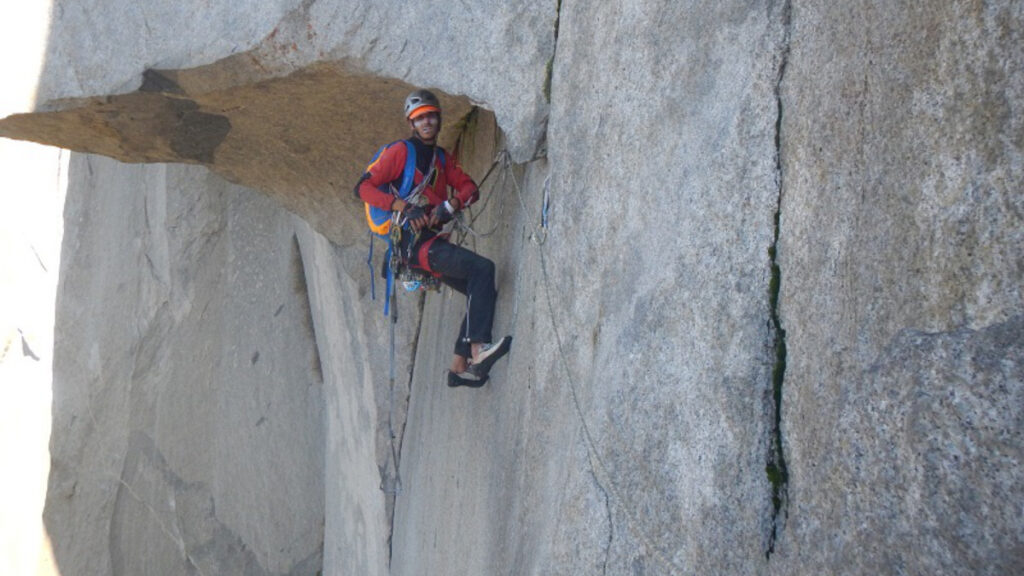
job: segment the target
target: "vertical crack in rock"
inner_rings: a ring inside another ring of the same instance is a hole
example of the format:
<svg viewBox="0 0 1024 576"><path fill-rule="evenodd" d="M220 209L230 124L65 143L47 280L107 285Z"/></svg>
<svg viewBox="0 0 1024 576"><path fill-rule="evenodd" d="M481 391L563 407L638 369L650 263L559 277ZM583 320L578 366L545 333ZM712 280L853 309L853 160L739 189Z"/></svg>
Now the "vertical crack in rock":
<svg viewBox="0 0 1024 576"><path fill-rule="evenodd" d="M317 338L313 316L313 304L310 299L305 261L302 252L300 241L297 234L293 236L292 266L293 272L293 293L298 296L302 306L301 314L304 322L304 326L314 344L310 361L311 374L315 377L313 384L322 385L324 381L322 359Z"/></svg>
<svg viewBox="0 0 1024 576"><path fill-rule="evenodd" d="M395 405L394 392L394 379L391 383L389 417L388 423L394 469L394 479L387 478L387 468L382 469L382 486L394 485L394 489L390 493L386 490L388 522L387 528L388 566L392 564L393 550L394 519L397 506L397 501L401 492L400 459L407 419L415 370L419 342L423 323L426 295L421 293L417 302L417 316L414 333L411 345L411 357L408 365L405 395L402 399L403 413L397 431L394 419Z"/></svg>
<svg viewBox="0 0 1024 576"><path fill-rule="evenodd" d="M418 300L417 307L417 317L416 326L411 346L412 352L408 369L408 379L406 385L406 395L404 399L406 406L410 400L419 342L421 336L424 314L426 298L426 293L421 293ZM401 432L397 435L398 445L397 444L399 456L401 450L405 427L403 421Z"/></svg>
<svg viewBox="0 0 1024 576"><path fill-rule="evenodd" d="M314 381L306 386L323 386L325 380L323 358L320 349L322 342L316 331L317 326L313 314L317 304L312 300L313 296L309 289L310 282L316 282L315 278L310 277L306 260L313 257L304 251L304 243L298 232L292 235L292 254L293 292L298 297L302 307L299 313L303 315L305 325L312 343L310 366ZM310 574L315 567L317 575L323 571L325 520L320 522L320 547L305 559L299 562L289 574ZM276 318L285 307L283 303L273 314ZM259 355L258 350L253 357L253 365L258 359ZM266 420L261 418L257 425Z"/></svg>
<svg viewBox="0 0 1024 576"><path fill-rule="evenodd" d="M789 57L791 26L791 0L785 0L780 7L781 12L782 40L775 89L777 112L775 128L775 149L777 189L777 203L774 218L773 242L767 251L770 259L771 275L769 289L770 310L774 358L772 373L772 400L771 404L772 424L766 468L766 474L772 489L772 520L765 553L766 559L770 559L784 522L787 504L788 474L783 447L781 425L783 387L786 367L786 332L782 326L779 308L782 275L778 257L783 191L784 191L782 149L783 107L781 89Z"/></svg>
<svg viewBox="0 0 1024 576"><path fill-rule="evenodd" d="M608 493L600 483L597 478L596 474L592 472L592 476L595 484L601 492L604 497L605 510L607 515L608 531L608 538L605 547L601 574L606 575L608 571L608 566L611 555L612 546L614 537L614 529L613 514L610 497Z"/></svg>
<svg viewBox="0 0 1024 576"><path fill-rule="evenodd" d="M551 99L551 93L554 61L557 50L560 20L562 4L562 0L558 0L556 6L556 15L553 27L553 44L552 53L547 63L543 88L543 93L546 102L550 103Z"/></svg>

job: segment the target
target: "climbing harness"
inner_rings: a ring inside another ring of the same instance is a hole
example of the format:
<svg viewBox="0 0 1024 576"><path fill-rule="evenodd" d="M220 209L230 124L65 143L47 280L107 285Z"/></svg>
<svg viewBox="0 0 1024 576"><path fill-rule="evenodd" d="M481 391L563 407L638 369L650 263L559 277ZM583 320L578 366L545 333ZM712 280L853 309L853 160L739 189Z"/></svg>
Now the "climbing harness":
<svg viewBox="0 0 1024 576"><path fill-rule="evenodd" d="M389 316L395 281L400 281L407 291L437 289L439 282L426 274L405 265L411 254L400 254L402 243L402 234L411 230L404 216L398 211L387 210L366 204L365 209L367 223L370 230L367 264L371 274L371 299L376 301L375 278L373 266L373 245L375 236L387 241L385 280L386 278L384 315ZM401 142L406 148L406 158L399 186L389 185L389 193L411 205L422 206L426 204L424 193L428 185L434 182L437 176L437 163L445 164L444 149L436 148L427 173L418 185L413 184L416 167L416 147L407 139L380 147L365 170L364 177L380 159L383 151ZM406 246L410 251L416 243L415 238Z"/></svg>

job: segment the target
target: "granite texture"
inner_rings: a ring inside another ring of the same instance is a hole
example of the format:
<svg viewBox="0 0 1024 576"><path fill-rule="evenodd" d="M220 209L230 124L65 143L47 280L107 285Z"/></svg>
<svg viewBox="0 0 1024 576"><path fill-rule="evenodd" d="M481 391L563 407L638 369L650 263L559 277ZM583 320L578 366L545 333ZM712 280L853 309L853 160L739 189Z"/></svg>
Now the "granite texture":
<svg viewBox="0 0 1024 576"><path fill-rule="evenodd" d="M859 1L546 3L377 3L331 0L232 5L106 2L58 3L36 106L0 120L0 133L129 161L75 154L71 164L55 338L53 460L45 519L61 574L347 574L1004 574L1024 564L1022 438L1024 309L1023 14L1019 2L930 2L908 7ZM516 335L514 347L482 390L448 389L444 375L465 301L459 294L400 295L393 377L387 320L372 295L365 229L350 186L377 147L406 133L399 105L413 84L437 88L446 109L443 138L485 190L457 239L496 261L499 298L495 333Z"/></svg>

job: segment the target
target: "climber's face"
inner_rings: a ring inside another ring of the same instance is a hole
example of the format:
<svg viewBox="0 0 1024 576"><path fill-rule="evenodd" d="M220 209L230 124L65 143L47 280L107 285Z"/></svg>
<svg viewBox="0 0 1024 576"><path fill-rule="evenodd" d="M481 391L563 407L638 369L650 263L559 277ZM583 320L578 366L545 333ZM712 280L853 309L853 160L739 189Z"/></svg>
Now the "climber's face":
<svg viewBox="0 0 1024 576"><path fill-rule="evenodd" d="M436 112L426 112L409 121L416 136L420 138L423 142L430 144L434 143L440 130L440 115Z"/></svg>

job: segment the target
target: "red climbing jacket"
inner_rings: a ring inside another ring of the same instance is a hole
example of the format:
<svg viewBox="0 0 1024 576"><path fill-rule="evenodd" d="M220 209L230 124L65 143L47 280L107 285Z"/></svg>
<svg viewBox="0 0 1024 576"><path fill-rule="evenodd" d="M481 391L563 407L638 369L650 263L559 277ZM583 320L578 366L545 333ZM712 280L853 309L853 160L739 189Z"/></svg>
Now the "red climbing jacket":
<svg viewBox="0 0 1024 576"><path fill-rule="evenodd" d="M378 159L366 169L370 177L361 181L358 190L360 198L368 204L389 211L395 197L387 191L388 185L402 177L407 155L407 147L400 145L392 145L382 151ZM426 209L429 215L430 210L448 200L447 187L451 186L455 192L453 197L459 199L461 209L475 202L479 196L476 185L464 172L452 154L443 153L444 167L435 157L435 172L437 176L432 186L428 186L424 192L424 196L428 201L430 208ZM413 183L417 185L423 180L424 174L418 168L415 172Z"/></svg>
<svg viewBox="0 0 1024 576"><path fill-rule="evenodd" d="M408 141L409 146L393 144L383 149L367 169L357 188L358 195L367 205L367 219L372 231L386 236L388 226L376 228L370 215L369 205L389 212L396 196L387 190L397 189L396 183L403 178L410 148L415 151L416 166L413 178L413 187L418 186L424 177L424 172L430 172L428 158L433 155L435 164L433 182L424 189L422 196L427 202L423 209L429 216L434 208L448 200L448 186L454 189L453 197L459 200L460 210L470 205L479 198L478 188L472 179L466 174L453 156L439 148L438 154L434 154L432 147L414 138ZM411 248L415 254L418 268L433 273L429 266L427 254L436 237L432 229L423 234L419 242Z"/></svg>

